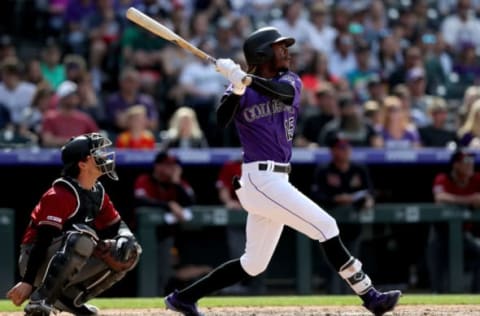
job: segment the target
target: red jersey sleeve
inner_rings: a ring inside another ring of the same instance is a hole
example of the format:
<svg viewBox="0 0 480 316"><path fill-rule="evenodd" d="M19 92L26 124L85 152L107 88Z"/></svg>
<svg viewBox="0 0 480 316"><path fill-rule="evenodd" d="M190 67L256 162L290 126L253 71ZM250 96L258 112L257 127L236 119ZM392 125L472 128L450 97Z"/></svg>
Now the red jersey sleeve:
<svg viewBox="0 0 480 316"><path fill-rule="evenodd" d="M95 220L95 225L96 229L100 230L104 229L113 224L114 224L120 220L120 216L118 212L110 199L109 195L105 192L102 207L100 211Z"/></svg>
<svg viewBox="0 0 480 316"><path fill-rule="evenodd" d="M72 192L62 186L56 185L49 189L42 197L34 209L31 215L31 219L34 224L38 226L41 225L51 225L61 229L66 221L76 210L77 206L77 202L76 198Z"/></svg>
<svg viewBox="0 0 480 316"><path fill-rule="evenodd" d="M434 195L438 194L439 193L445 192L447 191L446 187L448 178L447 177L445 174L438 174L435 178L433 184L432 191Z"/></svg>

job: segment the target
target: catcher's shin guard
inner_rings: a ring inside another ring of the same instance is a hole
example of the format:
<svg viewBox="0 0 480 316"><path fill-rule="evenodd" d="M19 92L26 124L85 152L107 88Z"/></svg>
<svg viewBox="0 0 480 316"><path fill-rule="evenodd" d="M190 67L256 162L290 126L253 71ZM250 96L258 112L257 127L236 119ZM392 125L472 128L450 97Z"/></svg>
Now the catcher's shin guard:
<svg viewBox="0 0 480 316"><path fill-rule="evenodd" d="M91 299L99 295L119 281L126 275L127 271L120 272L116 272L112 270L108 269L99 273L80 283L75 284L69 287L65 291L65 295L72 299L74 306L81 306Z"/></svg>
<svg viewBox="0 0 480 316"><path fill-rule="evenodd" d="M63 288L82 268L92 253L96 243L90 235L80 232L74 231L68 233L62 248L52 257L49 263L40 286L32 293L31 301L44 301L50 305L55 302Z"/></svg>

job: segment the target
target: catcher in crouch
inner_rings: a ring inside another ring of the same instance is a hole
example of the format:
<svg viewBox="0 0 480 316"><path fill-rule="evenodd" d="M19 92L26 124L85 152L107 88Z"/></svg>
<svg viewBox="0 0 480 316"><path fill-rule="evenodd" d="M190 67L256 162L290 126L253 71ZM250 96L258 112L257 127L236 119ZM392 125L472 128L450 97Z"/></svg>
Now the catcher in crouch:
<svg viewBox="0 0 480 316"><path fill-rule="evenodd" d="M25 315L34 316L47 316L52 312L63 311L78 315L98 315L98 309L85 303L94 298L124 277L128 271L135 267L141 253L141 248L130 230L122 220L98 178L104 174L114 180L119 180L115 170L115 153L109 149L111 141L96 132L72 138L61 150L63 165L62 176L54 181L51 187L43 195L31 214L31 219L22 239L19 262L19 268L22 280L7 292L7 296L17 307L29 298L29 303L24 307Z"/></svg>

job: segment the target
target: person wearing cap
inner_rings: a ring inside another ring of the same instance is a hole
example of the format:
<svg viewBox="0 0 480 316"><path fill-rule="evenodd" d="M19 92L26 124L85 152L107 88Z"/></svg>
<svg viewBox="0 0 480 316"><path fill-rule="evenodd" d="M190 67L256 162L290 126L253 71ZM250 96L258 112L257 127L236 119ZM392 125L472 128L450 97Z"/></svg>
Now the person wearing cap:
<svg viewBox="0 0 480 316"><path fill-rule="evenodd" d="M367 86L369 78L377 74L376 71L371 52L370 45L366 42L363 41L356 43L355 50L354 48L356 64L354 68L345 75L349 83L350 87L355 94L356 99L363 102L369 99L369 96Z"/></svg>
<svg viewBox="0 0 480 316"><path fill-rule="evenodd" d="M314 103L310 105L309 111L304 111L301 115L297 134L294 140L295 146L302 147L319 147L318 140L323 127L329 122L337 117L339 113L337 98L337 93L333 86L325 82L316 88Z"/></svg>
<svg viewBox="0 0 480 316"><path fill-rule="evenodd" d="M366 166L362 165L351 160L351 154L352 148L347 139L342 137L341 134L334 134L326 141L330 152L331 160L326 164L321 164L317 165L314 175L311 192L314 201L326 209L343 208L348 208L353 212L358 212L364 210L371 209L374 205L374 198L372 181ZM351 250L353 255L359 255L359 239L361 231L361 226L357 224L341 224L340 222L339 227L344 232L342 238L346 246ZM341 286L341 283L332 278L329 283L329 291L333 294L344 294L348 293L346 286Z"/></svg>
<svg viewBox="0 0 480 316"><path fill-rule="evenodd" d="M192 216L190 208L195 202L195 194L189 182L183 178L182 173L183 171L179 160L174 156L166 151L161 151L156 154L152 164L152 171L140 174L134 181L134 198L136 207L149 207L155 210L164 217L165 223L157 227L157 256L162 264L159 268L157 280L152 280L157 286L158 295L163 295L166 290L167 283L173 275L172 259L171 252L175 239L179 232L179 228L178 223L185 222L191 220Z"/></svg>
<svg viewBox="0 0 480 316"><path fill-rule="evenodd" d="M328 140L336 134L342 134L350 143L354 147L382 147L381 137L375 130L364 118L360 110L360 106L355 103L353 97L350 93L339 94L338 103L340 110L340 115L326 124L322 129L318 141L319 145L326 145Z"/></svg>
<svg viewBox="0 0 480 316"><path fill-rule="evenodd" d="M446 101L440 97L434 97L428 106L428 112L431 119L431 123L418 129L422 146L429 147L445 147L453 144L454 146L456 139L456 134L453 130L449 130L446 126L448 115L448 111Z"/></svg>
<svg viewBox="0 0 480 316"><path fill-rule="evenodd" d="M480 172L475 171L475 163L476 157L474 153L463 148L459 148L451 154L449 165L449 171L436 174L433 183L432 190L435 203L451 207L452 211L456 211L461 212L467 209L476 210L480 209ZM430 238L427 250L427 254L430 276L431 288L433 292L441 293L447 290L445 277L449 274L445 272L448 267L445 264L448 252L448 226L444 223L433 225L430 234ZM473 272L473 276L469 291L476 293L480 293L480 227L476 224L468 222L463 226L463 237L464 247L463 252L466 266L465 267Z"/></svg>
<svg viewBox="0 0 480 316"><path fill-rule="evenodd" d="M310 42L315 50L319 52L322 52L328 55L332 54L335 39L337 35L337 30L330 25L328 17L329 17L329 10L327 6L323 1L316 1L313 5L310 11L310 16L309 16L311 24L309 26L310 30L308 34L310 38Z"/></svg>
<svg viewBox="0 0 480 316"><path fill-rule="evenodd" d="M91 116L79 110L79 99L77 89L77 84L71 81L63 81L55 92L58 99L57 108L48 111L44 117L41 128L41 144L45 147L59 147L66 143L72 136L96 132L100 131L97 124Z"/></svg>
<svg viewBox="0 0 480 316"><path fill-rule="evenodd" d="M98 315L98 309L86 302L100 294L122 279L137 263L141 252L141 248L130 229L120 216L99 178L104 175L113 180L119 180L115 168L115 152L111 150L111 141L97 132L73 137L61 147L61 158L63 167L61 175L43 195L31 212L30 221L23 234L20 247L19 268L21 280L7 292L7 297L17 306L30 299L24 308L25 316L47 316L63 311L76 315ZM104 251L110 251L113 257L118 259L119 265L114 265L103 257Z"/></svg>

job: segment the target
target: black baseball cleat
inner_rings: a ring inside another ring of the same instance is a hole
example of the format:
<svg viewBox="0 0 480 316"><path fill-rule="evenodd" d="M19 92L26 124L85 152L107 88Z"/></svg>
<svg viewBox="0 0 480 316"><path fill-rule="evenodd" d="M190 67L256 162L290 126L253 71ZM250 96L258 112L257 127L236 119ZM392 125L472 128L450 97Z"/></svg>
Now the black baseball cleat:
<svg viewBox="0 0 480 316"><path fill-rule="evenodd" d="M31 300L24 308L25 316L48 316L54 311L53 307L48 304L43 300Z"/></svg>
<svg viewBox="0 0 480 316"><path fill-rule="evenodd" d="M171 293L163 299L167 308L168 309L181 313L186 316L204 316L203 314L198 311L196 303L191 303L183 301L178 298L178 292L176 289L175 291Z"/></svg>
<svg viewBox="0 0 480 316"><path fill-rule="evenodd" d="M99 311L98 308L92 305L87 304L83 304L79 306L76 306L70 299L66 298L61 298L56 301L54 305L58 310L67 312L72 314L76 316L94 316L98 315Z"/></svg>
<svg viewBox="0 0 480 316"><path fill-rule="evenodd" d="M390 311L392 311L397 304L400 297L402 293L398 290L394 290L386 292L380 292L373 288L368 291L368 292L365 296L363 306L371 312L376 316L381 316Z"/></svg>

